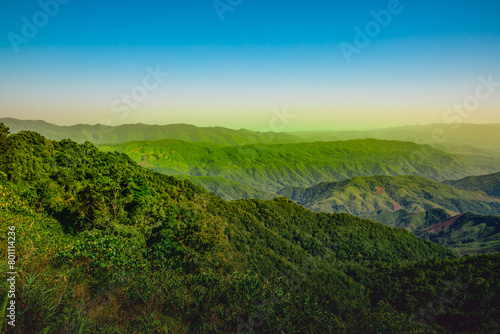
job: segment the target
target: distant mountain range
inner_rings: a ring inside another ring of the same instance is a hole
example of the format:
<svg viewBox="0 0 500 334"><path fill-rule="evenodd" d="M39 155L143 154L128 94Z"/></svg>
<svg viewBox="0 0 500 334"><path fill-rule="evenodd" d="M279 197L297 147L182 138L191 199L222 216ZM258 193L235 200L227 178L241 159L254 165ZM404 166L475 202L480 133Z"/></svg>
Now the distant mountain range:
<svg viewBox="0 0 500 334"><path fill-rule="evenodd" d="M173 175L180 179L186 179L207 190L216 194L224 200L229 201L237 199L254 199L269 200L278 197L278 195L274 193L268 192L221 177L201 176L179 175Z"/></svg>
<svg viewBox="0 0 500 334"><path fill-rule="evenodd" d="M406 142L377 140L371 139L333 142L319 142L288 144L231 146L224 146L211 143L193 143L171 139L158 141L142 141L119 144L101 145L101 149L108 152L115 151L126 154L141 165L165 174L176 175L203 176L221 177L268 192L276 192L287 186L311 186L319 183L343 180L359 176L388 175L416 175L440 181L447 179L457 179L474 174L485 174L487 170L467 166L462 159L448 153L422 145Z"/></svg>
<svg viewBox="0 0 500 334"><path fill-rule="evenodd" d="M486 151L491 152L500 153L500 124L432 124L428 125L414 125L362 131L327 131L305 132L291 132L304 140L313 141L326 141L347 140L369 138L388 140L395 140L408 141L423 144L427 144L455 153L482 154Z"/></svg>
<svg viewBox="0 0 500 334"><path fill-rule="evenodd" d="M0 121L9 127L11 133L27 130L38 132L50 139L59 140L68 138L78 142L90 141L96 143L121 143L132 141L174 139L192 142L201 142L206 141L230 146L263 143L289 143L323 141L337 141L372 138L374 139L408 141L420 144L428 144L453 153L484 155L486 152L500 154L500 124L445 124L413 125L362 131L310 131L283 133L259 132L244 129L236 130L220 127L198 127L186 124L155 125L137 124L129 124L117 126L94 125L80 124L69 126L59 126L40 120L21 120L13 118L0 118Z"/></svg>
<svg viewBox="0 0 500 334"><path fill-rule="evenodd" d="M500 252L500 216L488 216L478 215L469 212L450 217L428 227L415 233L419 237L441 244L460 253L474 254L478 253L495 252Z"/></svg>
<svg viewBox="0 0 500 334"><path fill-rule="evenodd" d="M174 139L192 142L209 142L224 145L233 146L262 143L286 143L301 142L300 138L289 134L269 132L255 132L244 129L236 130L220 127L197 127L193 125L183 124L160 125L130 124L117 126L91 125L81 124L69 126L60 126L48 123L44 121L19 120L11 118L0 118L0 121L10 128L10 133L16 133L25 130L34 131L43 135L49 139L55 140L70 139L79 143L89 141L97 144L108 143L122 143L132 141Z"/></svg>

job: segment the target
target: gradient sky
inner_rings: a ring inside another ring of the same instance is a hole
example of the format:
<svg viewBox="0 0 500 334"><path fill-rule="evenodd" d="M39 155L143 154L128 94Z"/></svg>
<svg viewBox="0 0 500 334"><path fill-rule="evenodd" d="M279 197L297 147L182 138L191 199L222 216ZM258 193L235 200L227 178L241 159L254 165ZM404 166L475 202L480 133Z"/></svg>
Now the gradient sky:
<svg viewBox="0 0 500 334"><path fill-rule="evenodd" d="M366 24L374 20L370 13L388 9L390 1L339 1L243 0L220 18L212 0L145 0L139 1L65 0L53 17L40 13L42 6L37 1L17 0L0 0L0 117L39 119L62 125L81 123L115 125L138 122L152 124L187 123L203 126L221 126L259 130L272 127L285 131L366 129L401 125L446 122L451 118L448 109L474 95L481 76L500 83L500 2L496 0L463 1L401 0L400 13L392 15L390 22L371 37L369 44L347 61L340 48L341 42L354 45L355 27L365 30ZM468 123L500 123L500 87L496 89L465 117L450 113ZM148 68L158 68L170 74L132 108L119 101L124 93L139 92ZM276 110L285 110L294 117L283 123L273 121ZM23 26L36 20L40 25L37 32L23 36ZM26 39L14 48L11 41L14 35ZM220 0L222 4L239 3L235 0Z"/></svg>

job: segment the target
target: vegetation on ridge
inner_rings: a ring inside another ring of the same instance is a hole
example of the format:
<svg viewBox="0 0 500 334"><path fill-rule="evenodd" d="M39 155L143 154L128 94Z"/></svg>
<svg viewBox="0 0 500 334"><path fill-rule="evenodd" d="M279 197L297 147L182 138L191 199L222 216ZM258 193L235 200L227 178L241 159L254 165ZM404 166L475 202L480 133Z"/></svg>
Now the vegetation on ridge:
<svg viewBox="0 0 500 334"><path fill-rule="evenodd" d="M120 144L104 145L100 147L103 151L125 153L141 165L165 174L174 175L208 176L223 177L268 192L275 192L286 186L311 186L321 182L328 182L347 179L359 176L386 175L416 175L440 181L444 179L459 178L481 170L468 167L458 158L450 154L422 145L406 142L367 139L341 142L323 142L267 145L223 146L210 143L192 143L174 140L146 141L131 142Z"/></svg>
<svg viewBox="0 0 500 334"><path fill-rule="evenodd" d="M15 331L21 333L71 332L90 333L232 333L236 332L337 333L418 333L423 325L426 332L491 332L498 329L498 270L500 256L484 255L462 259L437 244L419 239L407 232L345 214L314 213L284 198L269 201L245 200L226 202L186 180L181 180L140 167L124 154L102 152L90 143L79 145L69 140L51 141L34 132L23 132L9 135L7 128L0 124L1 171L0 224L2 269L6 264L6 229L13 224L17 232L17 280L16 301L19 312ZM416 314L449 287L450 282L462 288L452 303L445 303L443 308L424 324ZM7 285L2 279L0 295L4 296Z"/></svg>

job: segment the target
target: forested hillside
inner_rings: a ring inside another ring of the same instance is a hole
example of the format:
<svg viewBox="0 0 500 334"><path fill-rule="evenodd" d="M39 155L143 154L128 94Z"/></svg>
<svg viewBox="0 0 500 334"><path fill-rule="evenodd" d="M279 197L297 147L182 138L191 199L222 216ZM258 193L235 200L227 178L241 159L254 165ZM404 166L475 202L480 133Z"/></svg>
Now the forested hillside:
<svg viewBox="0 0 500 334"><path fill-rule="evenodd" d="M140 124L129 124L117 126L110 126L81 124L70 126L60 126L39 120L23 120L12 118L0 118L0 121L7 125L12 133L28 130L37 132L50 139L60 140L68 138L80 143L87 141L103 143L122 143L130 141L176 139L191 142L202 142L206 141L226 145L239 145L263 143L290 143L324 141L324 142L369 139L407 141L422 144L430 144L448 152L485 156L493 154L497 156L500 154L497 144L500 140L500 124L442 124L416 125L360 131L311 131L284 133L258 132L242 129L236 130L220 127L197 127L193 125L185 124L154 125ZM441 129L444 134L440 141L433 140L433 132L437 129Z"/></svg>
<svg viewBox="0 0 500 334"><path fill-rule="evenodd" d="M343 180L359 176L386 175L417 175L440 181L445 179L459 178L479 170L467 166L458 158L450 154L421 145L405 142L366 139L341 142L323 142L269 145L249 145L233 147L216 145L209 143L193 143L171 140L130 142L122 144L104 145L99 148L107 152L117 151L128 155L135 161L144 166L166 174L176 175L181 174L196 176L211 176L222 177L269 192L275 192L286 186L310 186L322 182Z"/></svg>
<svg viewBox="0 0 500 334"><path fill-rule="evenodd" d="M268 192L231 180L222 177L202 176L176 175L177 178L189 180L204 189L214 193L223 199L228 201L236 199L257 199L268 200L279 196L277 194Z"/></svg>
<svg viewBox="0 0 500 334"><path fill-rule="evenodd" d="M344 212L376 221L390 226L407 229L417 235L452 248L460 247L461 253L472 253L492 251L498 251L498 245L496 240L500 237L498 225L499 216L488 217L483 215L500 215L500 199L488 196L482 192L459 190L451 186L416 176L375 176L371 177L360 177L338 182L321 183L311 187L285 187L278 193L316 212L328 212L335 213ZM469 218L467 224L455 224L450 228L444 221L464 212L469 212L465 217ZM436 236L431 226L440 224L446 227L445 231L440 229ZM472 215L471 211L480 215Z"/></svg>
<svg viewBox="0 0 500 334"><path fill-rule="evenodd" d="M500 198L500 171L499 173L477 176L468 176L463 179L459 180L449 180L443 181L443 183L451 185L459 189L474 191L482 191L487 194L491 196L495 196Z"/></svg>
<svg viewBox="0 0 500 334"><path fill-rule="evenodd" d="M460 190L448 185L424 178L415 176L373 176L371 177L360 177L342 181L322 183L311 187L285 187L278 194L289 198L302 205L316 212L344 212L388 223L387 215L402 210L398 215L391 215L399 219L391 223L401 227L408 227L411 223L404 225L402 213L417 213L437 208L441 208L451 212L463 213L468 211L486 215L500 215L500 199L488 196L481 192Z"/></svg>
<svg viewBox="0 0 500 334"><path fill-rule="evenodd" d="M419 239L407 231L391 228L346 214L314 213L286 199L225 201L186 180L182 180L143 168L124 154L102 152L90 143L78 144L69 140L51 141L34 132L22 132L9 135L6 127L0 124L0 216L2 272L6 272L6 230L15 225L18 273L16 301L19 312L15 330L19 333L240 333L407 333L428 332L491 332L498 329L499 267L500 255L484 255L463 259L438 244ZM419 312L439 297L444 306L422 321ZM5 300L7 282L2 279L0 297ZM451 290L453 303L442 299L443 293Z"/></svg>

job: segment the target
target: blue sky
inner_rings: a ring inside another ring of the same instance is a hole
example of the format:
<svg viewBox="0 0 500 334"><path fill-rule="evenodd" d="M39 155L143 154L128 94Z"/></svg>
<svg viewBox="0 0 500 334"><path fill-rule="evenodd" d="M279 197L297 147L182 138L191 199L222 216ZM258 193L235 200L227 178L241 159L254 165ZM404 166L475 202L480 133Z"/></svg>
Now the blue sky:
<svg viewBox="0 0 500 334"><path fill-rule="evenodd" d="M500 82L500 3L496 1L400 1L399 5L392 1L300 1L222 0L217 3L232 9L224 12L222 21L212 1L67 1L62 1L53 17L44 13L43 5L35 1L0 1L0 116L27 119L42 119L56 124L95 123L106 122L113 125L142 122L151 124L188 123L203 126L217 125L258 130L268 126L275 109L285 109L294 116L284 130L317 130L356 129L442 122L446 110L473 94L480 82L478 78L491 76ZM399 9L386 24L373 33L368 44L352 54L348 63L340 47L344 42L355 47L355 26L365 32L366 25L375 20L371 12L387 11L389 7ZM125 112L118 113L111 107L117 99L125 107L122 96L138 90L148 72L147 68L158 68L170 74ZM463 121L475 123L500 122L500 87ZM33 25L38 20L37 32L29 36L23 35L24 18ZM22 37L26 43L12 43Z"/></svg>

